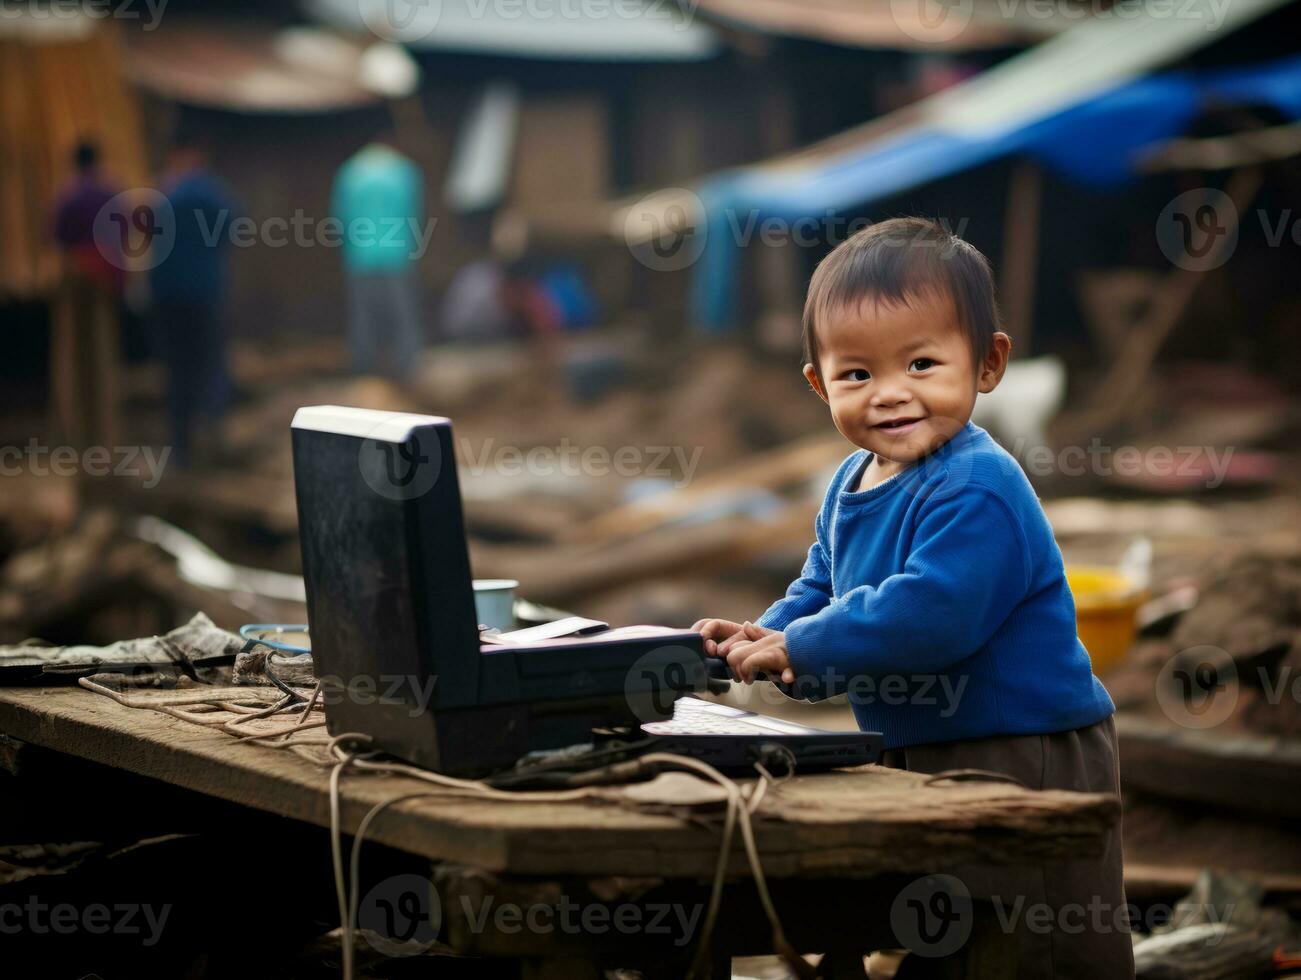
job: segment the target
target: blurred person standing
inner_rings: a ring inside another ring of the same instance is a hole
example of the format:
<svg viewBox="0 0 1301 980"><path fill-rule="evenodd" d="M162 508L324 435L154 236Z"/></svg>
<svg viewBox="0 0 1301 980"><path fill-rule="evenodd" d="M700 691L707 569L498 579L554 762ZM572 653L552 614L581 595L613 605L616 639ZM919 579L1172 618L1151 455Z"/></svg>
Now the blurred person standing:
<svg viewBox="0 0 1301 980"><path fill-rule="evenodd" d="M373 373L380 347L386 347L390 373L401 378L409 373L424 342L416 264L425 237L421 232L423 178L417 165L395 148L391 134L385 131L343 163L335 177L331 210L343 229L343 260L348 292L348 337L353 368L360 373Z"/></svg>
<svg viewBox="0 0 1301 980"><path fill-rule="evenodd" d="M81 449L91 445L113 448L117 442L120 390L119 382L121 353L119 305L124 279L121 263L115 261L107 240L97 244L95 233L96 218L119 192L101 173L97 144L82 140L73 151L74 176L55 201L52 232L64 254L62 274L52 307L50 338L50 389L57 435Z"/></svg>
<svg viewBox="0 0 1301 980"><path fill-rule="evenodd" d="M231 401L231 385L228 372L223 306L227 283L228 229L239 213L229 188L208 170L205 147L196 134L181 132L172 145L159 187L170 204L175 225L174 241L168 253L152 268L150 281L157 340L168 375L167 400L174 458L182 467L191 464L196 423L201 419L211 426L219 421Z"/></svg>

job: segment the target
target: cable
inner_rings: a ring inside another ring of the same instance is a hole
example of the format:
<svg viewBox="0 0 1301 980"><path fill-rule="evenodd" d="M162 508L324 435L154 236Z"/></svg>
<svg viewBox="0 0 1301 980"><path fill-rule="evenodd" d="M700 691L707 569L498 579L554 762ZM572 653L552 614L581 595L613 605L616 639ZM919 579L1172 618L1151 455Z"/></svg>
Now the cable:
<svg viewBox="0 0 1301 980"><path fill-rule="evenodd" d="M277 651L295 654L311 653L311 647L303 647L274 640L267 640L262 634L267 633L283 635L287 633L301 633L310 636L308 624L267 624L255 623L242 625L238 633L243 639L257 642Z"/></svg>
<svg viewBox="0 0 1301 980"><path fill-rule="evenodd" d="M329 782L330 837L332 865L341 924L343 930L342 949L342 966L344 980L353 980L353 946L350 928L348 887L344 874L342 851L342 829L339 781L343 772L357 757L356 753L341 752L341 757L331 771ZM340 753L339 746L344 741L358 741L369 745L371 737L361 733L344 733L331 739L327 749L332 753Z"/></svg>
<svg viewBox="0 0 1301 980"><path fill-rule="evenodd" d="M351 969L352 952L351 948L355 941L360 893L360 860L362 843L371 824L383 811L396 804L419 798L426 798L438 795L435 791L420 791L401 795L378 803L365 814L355 831L350 856L348 913L344 926L344 942L350 947L349 956L349 969ZM351 976L346 970L344 980L352 980Z"/></svg>
<svg viewBox="0 0 1301 980"><path fill-rule="evenodd" d="M979 781L1002 782L1029 789L1025 783L1019 779L1009 774L987 770L971 768L946 770L933 774L923 781L922 785L927 786L943 781Z"/></svg>
<svg viewBox="0 0 1301 980"><path fill-rule="evenodd" d="M272 683L294 702L305 700L302 695L293 689L271 670L275 654L274 650L267 654L266 658L262 665L263 672Z"/></svg>
<svg viewBox="0 0 1301 980"><path fill-rule="evenodd" d="M360 885L360 849L367 831L384 810L403 801L436 796L472 796L499 801L548 803L598 799L610 801L611 797L592 787L542 791L510 791L481 780L456 778L394 761L376 761L374 752L344 750L344 743L372 744L370 737L361 733L343 733L324 741L304 739L299 733L325 725L325 720L309 721L323 690L319 681L309 697L294 703L288 693L271 703L257 703L253 693L233 692L195 693L165 698L132 699L90 678L79 678L79 685L125 706L160 711L197 725L216 727L242 740L293 751L319 764L320 758L306 754L306 746L324 747L328 760L334 760L329 779L331 858L343 937L344 980L354 980L354 936ZM740 786L704 761L671 753L652 752L613 765L629 775L643 775L669 768L684 769L703 776L723 788L727 799L719 856L716 862L706 917L688 977L696 977L708 954L709 941L717 920L733 837L739 823L746 856L763 909L772 929L774 947L801 979L814 977L814 972L788 942L766 884L751 820L771 787L792 775L793 769L781 754L767 753L788 763L783 780L774 778L761 759L754 764L760 779L747 800ZM438 786L442 790L402 794L373 806L358 825L348 863L351 881L344 873L340 781L345 771L352 770L402 775ZM244 732L240 726L290 711L302 712L293 727L265 732ZM930 781L946 778L972 778L974 771L956 771L934 775ZM233 720L200 717L199 710L241 715ZM627 751L625 747L591 753L597 759ZM636 805L615 799L622 806Z"/></svg>
<svg viewBox="0 0 1301 980"><path fill-rule="evenodd" d="M800 978L813 978L814 971L797 953L786 938L766 884L754 837L750 807L741 804L741 787L713 767L699 760L667 753L651 753L643 758L647 761L660 761L685 767L705 776L719 785L727 792L729 800L729 823L738 815L746 853L762 906L772 928L774 948L788 963ZM730 834L725 824L725 838L716 872L710 903L696 956L688 973L688 980L695 976L708 952L708 945L721 899L721 889L730 847Z"/></svg>

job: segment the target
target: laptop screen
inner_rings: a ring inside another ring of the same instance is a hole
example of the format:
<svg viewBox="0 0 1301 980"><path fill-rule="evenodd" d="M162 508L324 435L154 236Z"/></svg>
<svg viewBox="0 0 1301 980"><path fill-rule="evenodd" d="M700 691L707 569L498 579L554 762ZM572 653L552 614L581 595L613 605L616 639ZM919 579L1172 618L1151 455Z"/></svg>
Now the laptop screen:
<svg viewBox="0 0 1301 980"><path fill-rule="evenodd" d="M313 653L321 672L345 679L370 678L377 684L400 679L404 690L424 690L423 683L433 677L436 704L449 707L476 703L480 657L472 586L450 423L444 418L331 406L300 408L292 426L294 472Z"/></svg>

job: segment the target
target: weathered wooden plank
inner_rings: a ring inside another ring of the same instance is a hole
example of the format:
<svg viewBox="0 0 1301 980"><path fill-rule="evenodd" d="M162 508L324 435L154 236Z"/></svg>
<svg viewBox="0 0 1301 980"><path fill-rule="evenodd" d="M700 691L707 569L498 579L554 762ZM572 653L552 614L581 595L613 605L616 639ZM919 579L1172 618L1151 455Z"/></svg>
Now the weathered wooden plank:
<svg viewBox="0 0 1301 980"><path fill-rule="evenodd" d="M852 771L795 778L771 789L755 824L766 872L773 877L864 877L886 872L921 873L975 861L1016 863L1043 857L1084 856L1097 850L1103 833L1119 816L1119 801L1109 795L1056 792L1034 793L1001 783L924 785L925 776L875 766ZM677 814L631 811L611 801L537 804L447 798L410 801L396 806L374 824L372 839L435 860L453 860L489 871L533 875L709 877L717 856L717 831ZM234 741L222 733L150 711L128 708L78 687L0 690L0 730L13 737L256 808L324 826L328 824L327 770L292 754ZM427 786L405 778L354 776L344 778L343 821L349 831L372 805L390 797ZM737 877L749 874L739 846L730 867Z"/></svg>
<svg viewBox="0 0 1301 980"><path fill-rule="evenodd" d="M1122 782L1127 787L1168 798L1214 805L1279 818L1301 818L1301 796L1295 789L1301 782L1301 742L1281 736L1256 735L1219 729L1190 729L1121 712L1116 719Z"/></svg>

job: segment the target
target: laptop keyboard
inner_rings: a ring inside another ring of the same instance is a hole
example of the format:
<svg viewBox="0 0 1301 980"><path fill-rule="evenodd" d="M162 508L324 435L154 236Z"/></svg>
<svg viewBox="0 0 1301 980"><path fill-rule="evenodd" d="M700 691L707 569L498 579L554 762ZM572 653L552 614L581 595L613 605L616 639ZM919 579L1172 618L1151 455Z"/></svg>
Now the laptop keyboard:
<svg viewBox="0 0 1301 980"><path fill-rule="evenodd" d="M643 732L656 735L735 735L754 736L827 734L818 729L691 697L682 697L675 702L673 719L660 722L652 722L641 725Z"/></svg>

